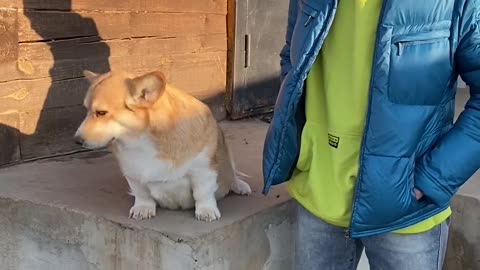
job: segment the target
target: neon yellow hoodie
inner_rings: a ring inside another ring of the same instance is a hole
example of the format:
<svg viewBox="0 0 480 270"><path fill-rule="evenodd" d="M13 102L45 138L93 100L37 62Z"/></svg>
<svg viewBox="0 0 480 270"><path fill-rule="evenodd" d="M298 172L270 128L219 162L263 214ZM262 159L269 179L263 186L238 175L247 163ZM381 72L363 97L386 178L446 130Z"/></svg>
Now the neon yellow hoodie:
<svg viewBox="0 0 480 270"><path fill-rule="evenodd" d="M350 0L340 1L335 19L318 57L307 78L306 87L306 124L302 134L300 155L297 165L297 169L288 185L291 196L312 213L330 224L347 228L350 220L353 191L359 167L359 155L368 99L368 93L376 31L382 0ZM451 213L451 208L444 211L431 218L410 227L397 231L397 233L417 233L426 231L443 222Z"/></svg>

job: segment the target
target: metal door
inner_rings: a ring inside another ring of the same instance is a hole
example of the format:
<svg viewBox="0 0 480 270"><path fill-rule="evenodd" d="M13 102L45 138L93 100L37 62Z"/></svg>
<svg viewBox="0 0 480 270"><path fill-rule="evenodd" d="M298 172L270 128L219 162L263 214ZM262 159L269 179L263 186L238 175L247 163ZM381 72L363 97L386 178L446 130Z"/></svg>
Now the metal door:
<svg viewBox="0 0 480 270"><path fill-rule="evenodd" d="M231 0L234 7L229 9L235 16L235 20L229 20L229 27L233 27L234 31L230 31L234 36L234 40L229 46L231 51L229 65L230 65L227 107L232 118L236 119L272 111L275 103L280 86L280 59L279 54L285 42L285 38L288 10L288 0Z"/></svg>

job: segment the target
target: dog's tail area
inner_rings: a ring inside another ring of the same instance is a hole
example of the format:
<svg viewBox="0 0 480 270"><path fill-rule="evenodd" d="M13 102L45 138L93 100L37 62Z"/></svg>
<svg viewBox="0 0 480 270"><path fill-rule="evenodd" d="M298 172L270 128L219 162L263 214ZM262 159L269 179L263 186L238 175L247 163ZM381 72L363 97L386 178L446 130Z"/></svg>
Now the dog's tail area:
<svg viewBox="0 0 480 270"><path fill-rule="evenodd" d="M235 193L241 195L250 195L252 191L248 183L241 179L242 176L245 177L249 178L249 176L241 172L235 170L235 178L233 182L232 183L231 190Z"/></svg>
<svg viewBox="0 0 480 270"><path fill-rule="evenodd" d="M249 184L244 181L240 179L237 179L232 185L231 189L235 194L242 195L250 195L251 193L252 192L250 187Z"/></svg>
<svg viewBox="0 0 480 270"><path fill-rule="evenodd" d="M250 176L244 173L237 170L236 165L233 158L233 155L229 146L225 141L225 145L227 152L227 153L231 166L234 175L233 176L234 178L231 184L230 190L231 189L235 194L244 195L250 195L252 192L250 185L241 178L251 178Z"/></svg>
<svg viewBox="0 0 480 270"><path fill-rule="evenodd" d="M237 176L240 177L246 178L250 178L252 177L240 171L236 170L235 166L234 166L234 170ZM234 165L236 164L232 164Z"/></svg>

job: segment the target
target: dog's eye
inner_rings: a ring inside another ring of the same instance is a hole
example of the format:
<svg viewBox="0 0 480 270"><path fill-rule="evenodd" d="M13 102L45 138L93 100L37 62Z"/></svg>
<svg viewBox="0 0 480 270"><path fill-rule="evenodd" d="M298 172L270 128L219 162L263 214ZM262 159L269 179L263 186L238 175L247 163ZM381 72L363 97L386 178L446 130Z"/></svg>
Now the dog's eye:
<svg viewBox="0 0 480 270"><path fill-rule="evenodd" d="M107 113L107 111L96 111L96 116L105 116Z"/></svg>

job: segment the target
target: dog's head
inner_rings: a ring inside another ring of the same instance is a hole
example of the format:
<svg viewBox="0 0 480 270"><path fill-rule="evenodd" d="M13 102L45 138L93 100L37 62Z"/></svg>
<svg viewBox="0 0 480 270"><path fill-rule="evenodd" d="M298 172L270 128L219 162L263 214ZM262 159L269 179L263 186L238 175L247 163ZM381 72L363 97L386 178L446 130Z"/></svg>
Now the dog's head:
<svg viewBox="0 0 480 270"><path fill-rule="evenodd" d="M91 84L84 100L84 105L87 110L87 115L75 134L75 140L84 147L90 149L96 149L105 147L115 140L134 135L145 131L148 126L149 118L149 109L161 98L165 91L165 79L162 73L158 72L153 72L137 77L132 77L122 72L111 72L100 75L86 70L84 74Z"/></svg>

